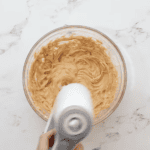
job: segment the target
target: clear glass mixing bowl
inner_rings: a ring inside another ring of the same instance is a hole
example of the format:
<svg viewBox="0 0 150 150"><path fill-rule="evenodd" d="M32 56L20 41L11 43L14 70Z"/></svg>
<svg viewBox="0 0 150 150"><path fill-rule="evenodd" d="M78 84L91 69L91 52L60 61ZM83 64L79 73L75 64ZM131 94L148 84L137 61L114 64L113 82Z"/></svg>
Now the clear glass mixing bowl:
<svg viewBox="0 0 150 150"><path fill-rule="evenodd" d="M23 70L23 85L25 94L28 101L30 105L33 109L40 117L46 121L47 121L50 115L51 114L45 113L47 114L43 114L43 112L38 110L35 106L33 100L32 100L30 91L28 89L28 82L29 72L31 65L34 60L34 54L35 52L39 52L43 46L47 45L49 42L54 40L59 37L64 36L68 37L72 34L79 36L91 37L102 42L104 47L107 49L107 52L111 59L118 72L119 81L118 84L118 88L116 91L116 95L114 100L111 104L109 108L104 110L99 113L98 117L94 119L94 121L93 125L99 123L105 119L110 115L113 113L120 103L122 99L125 92L127 80L127 74L125 62L123 57L119 49L115 43L108 37L104 34L99 31L89 27L84 26L80 26L74 25L76 26L67 26L59 28L56 29L48 33L38 40L31 49L26 59Z"/></svg>

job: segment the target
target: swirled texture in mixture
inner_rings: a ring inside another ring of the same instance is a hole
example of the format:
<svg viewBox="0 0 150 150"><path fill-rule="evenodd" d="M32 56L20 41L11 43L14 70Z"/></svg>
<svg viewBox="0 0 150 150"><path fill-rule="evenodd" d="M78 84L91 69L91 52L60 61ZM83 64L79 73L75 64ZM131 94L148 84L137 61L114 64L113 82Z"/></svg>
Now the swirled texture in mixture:
<svg viewBox="0 0 150 150"><path fill-rule="evenodd" d="M39 53L35 53L34 57L35 59L31 67L29 77L29 84L28 88L32 95L32 98L36 107L37 107L41 110L45 110L50 113L56 98L62 86L66 85L70 83L80 83L86 86L90 90L93 101L94 110L95 118L99 113L100 111L109 108L115 97L116 89L118 85L118 73L115 68L109 56L107 55L106 50L102 45L102 42L93 40L94 39L81 36L72 36L68 38L62 37L50 42L47 46L43 47Z"/></svg>

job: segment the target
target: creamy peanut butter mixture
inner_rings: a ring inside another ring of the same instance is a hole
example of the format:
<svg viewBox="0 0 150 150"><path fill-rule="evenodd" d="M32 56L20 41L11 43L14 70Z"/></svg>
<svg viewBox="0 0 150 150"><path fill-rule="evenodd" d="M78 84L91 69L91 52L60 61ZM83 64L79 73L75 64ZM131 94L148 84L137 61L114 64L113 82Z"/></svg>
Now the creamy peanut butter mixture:
<svg viewBox="0 0 150 150"><path fill-rule="evenodd" d="M31 92L34 103L40 110L44 110L50 113L55 101L55 99L59 92L62 86L66 85L70 83L80 83L86 86L90 90L93 101L94 110L95 118L99 113L100 111L109 108L111 103L113 102L118 84L118 73L113 64L109 56L107 55L106 50L102 45L102 42L93 40L94 39L81 36L72 36L68 38L62 37L50 42L47 46L43 47L39 53L35 53L34 57L35 59L31 67L29 75L29 85L28 87L30 92Z"/></svg>

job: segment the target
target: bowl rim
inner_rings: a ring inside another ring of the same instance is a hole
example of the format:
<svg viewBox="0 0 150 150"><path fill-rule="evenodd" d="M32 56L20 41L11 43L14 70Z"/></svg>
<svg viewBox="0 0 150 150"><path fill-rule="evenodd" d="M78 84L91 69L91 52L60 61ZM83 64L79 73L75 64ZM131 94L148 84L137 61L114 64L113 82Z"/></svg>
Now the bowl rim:
<svg viewBox="0 0 150 150"><path fill-rule="evenodd" d="M38 112L36 108L32 103L29 98L28 93L25 87L25 72L28 60L30 56L34 49L39 43L41 41L49 35L57 31L59 31L63 29L72 28L81 28L93 31L101 35L105 38L114 46L118 53L121 59L123 64L124 80L124 84L122 92L118 101L114 107L105 118L101 120L96 122L95 124L93 121L93 126L94 126L102 122L108 118L117 108L121 102L125 93L125 92L127 85L127 70L125 61L123 56L120 50L117 45L113 42L114 41L102 32L98 30L87 26L79 25L64 25L66 26L59 27L52 30L47 33L40 38L31 48L25 60L24 66L23 67L22 78L22 82L25 95L28 102L37 115L40 116L43 120L47 121L47 120L43 115Z"/></svg>

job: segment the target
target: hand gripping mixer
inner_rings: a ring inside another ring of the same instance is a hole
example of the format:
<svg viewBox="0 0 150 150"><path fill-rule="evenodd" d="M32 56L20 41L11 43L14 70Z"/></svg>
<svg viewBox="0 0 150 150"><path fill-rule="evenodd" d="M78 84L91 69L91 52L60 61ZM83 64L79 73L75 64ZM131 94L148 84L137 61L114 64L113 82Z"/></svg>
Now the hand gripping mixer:
<svg viewBox="0 0 150 150"><path fill-rule="evenodd" d="M55 136L55 141L53 147L48 150L73 150L75 147L77 143L78 143L86 137L89 133L92 126L93 118L93 112L92 101L90 92L86 87L81 84L75 83L74 83L67 85L62 87L62 88L57 96L52 112L49 118L45 129L45 133L54 128L55 128L57 132Z"/></svg>

